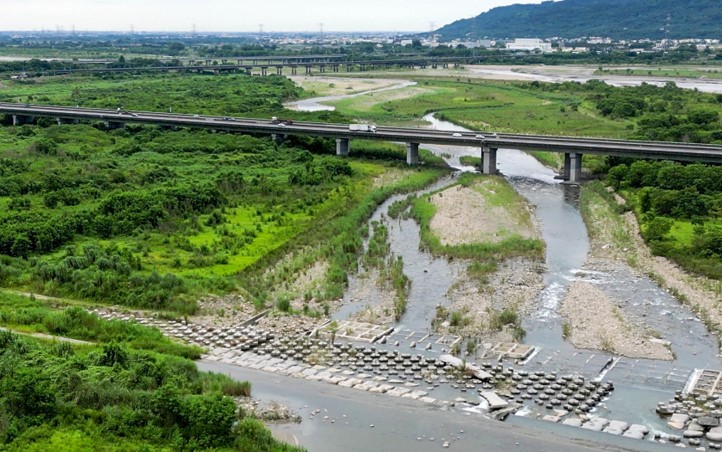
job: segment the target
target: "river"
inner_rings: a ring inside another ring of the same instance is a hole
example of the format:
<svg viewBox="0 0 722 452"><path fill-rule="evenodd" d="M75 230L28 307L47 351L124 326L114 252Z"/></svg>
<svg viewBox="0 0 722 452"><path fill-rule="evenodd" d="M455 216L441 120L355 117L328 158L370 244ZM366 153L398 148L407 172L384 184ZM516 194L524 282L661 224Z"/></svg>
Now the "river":
<svg viewBox="0 0 722 452"><path fill-rule="evenodd" d="M541 369L579 373L591 378L614 379L617 388L611 398L595 410L596 414L660 429L666 427L653 411L657 402L668 399L679 389L694 368L720 368L716 339L709 334L696 316L655 283L622 264L604 271L583 270L589 249L587 231L578 208L579 187L560 183L554 172L524 152L502 148L498 152L498 168L516 190L532 204L546 245L546 261L545 288L535 302L536 309L522 321L527 334L524 342L538 346L538 354L524 365L529 370ZM570 284L580 280L595 284L604 292L623 302L625 315L658 331L663 339L671 340L675 358L673 362L619 358L598 351L578 350L562 338L559 306ZM437 304L451 304L446 293L465 267L460 263L434 257L419 248L420 234L418 225L412 220L386 221L392 253L403 258L405 273L411 281L407 310L395 327L397 332L429 331ZM405 449L409 444L387 438L378 430L370 430L368 426L359 425L339 435L329 424L322 429L315 427L285 427L294 435L306 435L303 444L315 450L338 450L321 444L349 445L348 450L354 450L353 438L363 441L369 438L381 438L382 444L396 444L393 450ZM437 422L443 423L447 415L435 409L429 411L413 410L413 421L392 415L387 419L382 417L385 429L408 440ZM480 149L439 146L427 146L430 151L445 158L448 164L461 172L474 170L460 165L459 158L464 155L479 156ZM342 320L378 300L351 301L347 296L345 305L333 316ZM291 405L314 404L315 395L303 389L309 382L299 382L299 389L284 397L292 401ZM435 129L453 131L465 130L428 114L424 119ZM387 217L388 207L402 196L396 196L381 205L373 216L372 221ZM514 420L546 432L558 428L554 423ZM379 415L373 404L354 413L365 421ZM437 190L454 183L456 176L449 176L423 191ZM600 376L601 364L611 358L618 358L613 367ZM318 109L312 98L296 108ZM257 395L274 397L274 387L269 387ZM360 445L356 450L372 450L369 443ZM447 401L459 394L449 390ZM572 436L582 437L587 434L580 430ZM314 100L327 102L329 97ZM325 403L338 403L323 399ZM600 438L613 439L608 435Z"/></svg>

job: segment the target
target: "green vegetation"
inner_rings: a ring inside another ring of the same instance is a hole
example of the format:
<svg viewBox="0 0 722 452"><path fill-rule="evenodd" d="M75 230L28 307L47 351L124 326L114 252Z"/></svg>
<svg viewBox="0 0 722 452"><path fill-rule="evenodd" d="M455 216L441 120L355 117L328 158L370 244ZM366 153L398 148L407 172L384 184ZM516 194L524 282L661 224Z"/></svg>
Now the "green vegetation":
<svg viewBox="0 0 722 452"><path fill-rule="evenodd" d="M671 258L685 268L714 279L722 279L722 221L722 167L697 164L683 164L668 162L636 161L622 164L611 167L606 181L623 194L637 215L645 239L654 253Z"/></svg>
<svg viewBox="0 0 722 452"><path fill-rule="evenodd" d="M61 313L36 301L0 293L0 324L12 327L23 326L82 339L96 340L98 345L72 345L65 341L50 342L28 338L6 331L0 331L0 442L4 450L48 450L52 448L67 450L232 450L291 451L297 449L275 441L260 422L247 418L231 397L250 395L249 383L231 381L227 376L199 372L189 357L197 357L198 349L171 343L156 330L118 321L105 321L78 308L71 308Z"/></svg>
<svg viewBox="0 0 722 452"><path fill-rule="evenodd" d="M443 171L405 169L402 153L389 154L389 146L359 145L354 154L397 159L398 163L345 160L321 154L334 152L331 141L320 139L289 139L280 147L265 137L242 136L198 130L167 130L145 126L129 126L122 130L106 131L99 123L59 126L40 119L38 126L0 128L0 286L47 294L183 313L194 313L197 296L210 292L225 293L240 287L261 307L268 301L269 289L283 284L318 260L331 263L322 290L312 296L324 301L341 295L348 271L354 270L365 222L376 206L392 193L419 188L440 176ZM1 95L40 102L110 107L119 103L139 109L154 109L162 104L202 113L269 112L298 91L284 78L170 76L122 77L107 80L91 77L49 78L36 84L12 83ZM375 188L372 180L392 168L407 174L388 186ZM275 266L290 254L294 259ZM268 274L264 269L276 266L277 271Z"/></svg>
<svg viewBox="0 0 722 452"><path fill-rule="evenodd" d="M368 111L360 111L357 104L364 101L360 98L353 98L337 103L338 111L348 116L360 116L381 123L389 121L413 123L426 113L435 112L437 118L450 121L473 130L541 134L548 134L669 141L722 142L722 104L720 95L682 89L671 82L662 87L646 84L635 87L614 87L593 79L588 82L542 83L496 82L468 80L419 79L419 84L424 90L410 92L409 97L377 104ZM555 163L557 157L539 153L545 163Z"/></svg>
<svg viewBox="0 0 722 452"><path fill-rule="evenodd" d="M719 24L722 18L717 0L680 0L672 2L665 0L598 0L593 2L585 0L565 0L554 2L543 2L539 4L519 4L494 8L474 18L458 20L435 31L442 36L444 40L492 37L498 38L513 37L552 37L575 38L587 36L599 36L626 39L700 38L721 38ZM669 34L665 36L665 24L670 20Z"/></svg>
<svg viewBox="0 0 722 452"><path fill-rule="evenodd" d="M372 222L372 233L368 243L368 247L363 259L364 265L367 269L375 268L379 273L378 283L382 285L388 287L393 290L395 294L394 303L394 314L396 321L400 320L405 311L410 287L410 281L407 276L403 273L403 261L400 256L396 256L390 252L390 246L388 242L388 230L384 223Z"/></svg>
<svg viewBox="0 0 722 452"><path fill-rule="evenodd" d="M501 311L491 310L490 313L489 328L494 331L500 331L505 328L511 328L513 338L517 341L522 341L526 333L521 324L521 319L516 311L508 309L504 309Z"/></svg>
<svg viewBox="0 0 722 452"><path fill-rule="evenodd" d="M534 258L541 258L544 247L540 240L526 239L514 234L497 243L467 243L456 245L442 245L438 237L431 231L430 222L436 212L435 206L426 197L414 199L411 209L411 216L420 223L422 245L436 255L442 255L456 258L471 259L476 263L471 266L471 271L479 271L484 273L494 270L496 262L508 258L519 256L528 256ZM522 202L520 196L510 188L499 194L495 201L509 207L510 211L519 215L517 221L530 222L529 213L524 209L514 205ZM473 187L478 182L489 177L466 173L460 178L459 183Z"/></svg>

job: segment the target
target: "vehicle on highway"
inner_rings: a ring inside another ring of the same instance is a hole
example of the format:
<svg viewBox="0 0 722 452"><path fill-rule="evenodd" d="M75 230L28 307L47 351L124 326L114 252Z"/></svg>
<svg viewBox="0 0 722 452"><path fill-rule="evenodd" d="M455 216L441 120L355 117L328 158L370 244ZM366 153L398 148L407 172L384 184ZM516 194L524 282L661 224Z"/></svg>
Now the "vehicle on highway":
<svg viewBox="0 0 722 452"><path fill-rule="evenodd" d="M364 124L350 124L349 126L349 130L352 131L368 132L375 133L377 129L378 128L374 125Z"/></svg>
<svg viewBox="0 0 722 452"><path fill-rule="evenodd" d="M280 119L274 116L274 117L271 118L271 122L272 124L281 125L289 125L293 124L293 121L289 119Z"/></svg>
<svg viewBox="0 0 722 452"><path fill-rule="evenodd" d="M462 134L457 132L458 133L453 133L452 136L455 137L462 137Z"/></svg>
<svg viewBox="0 0 722 452"><path fill-rule="evenodd" d="M481 134L477 134L476 136L475 134L475 138L480 139L485 139L485 136Z"/></svg>
<svg viewBox="0 0 722 452"><path fill-rule="evenodd" d="M200 116L196 114L192 116L195 118L200 118Z"/></svg>

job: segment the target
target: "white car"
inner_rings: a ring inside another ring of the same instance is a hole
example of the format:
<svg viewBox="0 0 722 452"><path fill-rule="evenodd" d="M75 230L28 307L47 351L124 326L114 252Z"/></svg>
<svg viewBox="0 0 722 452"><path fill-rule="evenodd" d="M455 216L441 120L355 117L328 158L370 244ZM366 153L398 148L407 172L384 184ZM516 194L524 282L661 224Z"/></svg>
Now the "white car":
<svg viewBox="0 0 722 452"><path fill-rule="evenodd" d="M452 136L455 137L462 137L462 134L460 133L453 133Z"/></svg>
<svg viewBox="0 0 722 452"><path fill-rule="evenodd" d="M475 134L475 138L479 139L483 139L481 140L485 139L485 136L481 134L477 134L476 136Z"/></svg>

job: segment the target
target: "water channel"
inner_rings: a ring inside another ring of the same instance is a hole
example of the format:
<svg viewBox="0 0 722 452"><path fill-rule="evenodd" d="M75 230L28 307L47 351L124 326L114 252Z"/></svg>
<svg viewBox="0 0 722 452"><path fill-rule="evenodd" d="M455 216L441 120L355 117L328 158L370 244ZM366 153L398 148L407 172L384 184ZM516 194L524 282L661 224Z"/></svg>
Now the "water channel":
<svg viewBox="0 0 722 452"><path fill-rule="evenodd" d="M559 183L554 172L523 152L511 149L499 149L498 168L516 190L532 204L546 245L546 271L543 290L536 301L536 310L522 321L527 334L524 342L540 347L540 353L524 365L531 369L551 369L579 372L593 379L602 367L589 364L618 359L614 367L605 373L604 379L614 378L618 390L598 413L633 423L642 423L654 428L664 429L664 424L654 413L655 403L668 399L683 383L694 368L720 369L719 351L716 340L693 313L655 283L621 263L603 271L584 269L589 247L587 231L578 208L579 187ZM591 283L616 300L622 300L624 315L660 333L662 339L670 341L676 359L672 362L614 357L602 352L576 349L562 338L559 306L570 284L579 280ZM436 306L450 304L447 293L459 274L465 270L463 264L434 257L419 249L419 226L412 220L387 220L391 251L403 259L405 273L412 282L406 313L395 327L404 330L429 330ZM440 146L425 146L432 152L442 157L460 172L474 169L460 165L459 158L464 155L479 156L480 149ZM347 296L343 308L334 314L336 319L345 319L374 301L374 297L364 300L352 300ZM438 120L431 114L424 118L432 128L451 132L466 130L453 124ZM402 196L396 196L381 205L374 215L372 222L387 216L388 207ZM457 173L419 193L427 193L453 184ZM315 99L304 100L305 105L311 105ZM324 98L315 101L328 101Z"/></svg>

